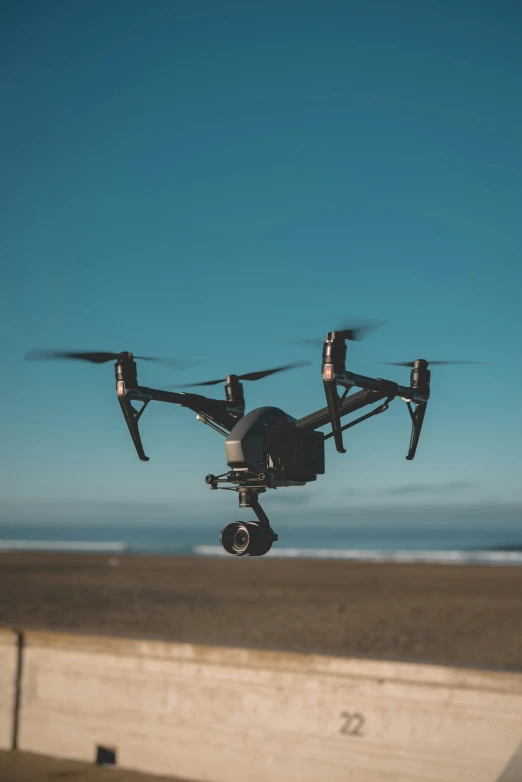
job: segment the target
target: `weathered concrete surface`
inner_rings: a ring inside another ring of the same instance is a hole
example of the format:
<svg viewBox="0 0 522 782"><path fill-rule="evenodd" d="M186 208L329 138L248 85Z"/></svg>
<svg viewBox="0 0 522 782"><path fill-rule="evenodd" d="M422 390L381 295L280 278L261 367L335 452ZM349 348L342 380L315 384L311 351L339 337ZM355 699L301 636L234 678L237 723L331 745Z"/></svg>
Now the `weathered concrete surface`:
<svg viewBox="0 0 522 782"><path fill-rule="evenodd" d="M0 782L184 782L178 778L153 775L114 768L107 768L85 763L19 751L0 751Z"/></svg>
<svg viewBox="0 0 522 782"><path fill-rule="evenodd" d="M522 740L512 756L496 782L521 782L522 778Z"/></svg>
<svg viewBox="0 0 522 782"><path fill-rule="evenodd" d="M115 748L119 766L211 782L275 782L327 780L331 782L495 782L516 750L522 736L522 674L239 649L159 642L28 632L25 646L20 749L92 762L97 744Z"/></svg>
<svg viewBox="0 0 522 782"><path fill-rule="evenodd" d="M17 647L17 635L12 631L0 629L0 749L8 749L12 747L14 722L15 700L15 694L18 652Z"/></svg>

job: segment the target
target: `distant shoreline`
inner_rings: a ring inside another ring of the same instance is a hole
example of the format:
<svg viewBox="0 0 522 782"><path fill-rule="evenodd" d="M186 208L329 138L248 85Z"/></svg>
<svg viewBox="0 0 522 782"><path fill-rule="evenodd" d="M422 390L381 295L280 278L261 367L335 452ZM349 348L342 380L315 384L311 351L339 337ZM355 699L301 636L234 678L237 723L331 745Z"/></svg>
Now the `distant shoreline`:
<svg viewBox="0 0 522 782"><path fill-rule="evenodd" d="M513 545L456 549L416 549L342 548L292 547L276 545L267 557L271 559L275 558L300 559L321 559L362 562L401 563L427 563L446 564L522 566L522 545ZM70 554L74 553L93 554L111 554L115 555L130 554L145 556L164 555L160 552L136 551L128 541L28 540L0 539L0 553L12 553L21 552ZM213 557L230 556L218 545L194 545L183 550L164 552L170 556L209 556Z"/></svg>

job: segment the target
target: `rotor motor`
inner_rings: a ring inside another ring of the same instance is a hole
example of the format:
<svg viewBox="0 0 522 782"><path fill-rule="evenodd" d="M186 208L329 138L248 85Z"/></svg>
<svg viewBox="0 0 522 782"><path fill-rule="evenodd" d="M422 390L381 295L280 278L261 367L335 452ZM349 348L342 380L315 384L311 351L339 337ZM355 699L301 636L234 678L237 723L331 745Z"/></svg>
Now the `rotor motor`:
<svg viewBox="0 0 522 782"><path fill-rule="evenodd" d="M333 366L333 373L336 375L342 375L345 371L347 348L345 338L335 332L329 332L323 346L322 363L323 367L322 371L323 377L325 373L324 367L327 365Z"/></svg>
<svg viewBox="0 0 522 782"><path fill-rule="evenodd" d="M429 397L431 372L428 368L428 362L423 359L419 359L414 362L414 365L410 374L410 386L415 389L427 394Z"/></svg>
<svg viewBox="0 0 522 782"><path fill-rule="evenodd" d="M137 372L137 366L132 354L128 352L124 352L119 354L115 367L116 386L118 396L124 396L126 389L135 389L138 387Z"/></svg>
<svg viewBox="0 0 522 782"><path fill-rule="evenodd" d="M237 375L230 375L226 377L225 393L227 402L245 408L245 400L243 386Z"/></svg>

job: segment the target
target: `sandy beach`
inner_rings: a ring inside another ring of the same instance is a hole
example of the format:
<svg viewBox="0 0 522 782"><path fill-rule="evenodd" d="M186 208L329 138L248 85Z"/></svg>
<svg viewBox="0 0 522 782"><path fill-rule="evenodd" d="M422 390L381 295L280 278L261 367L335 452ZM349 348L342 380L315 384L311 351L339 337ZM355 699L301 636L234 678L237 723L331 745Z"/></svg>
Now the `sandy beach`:
<svg viewBox="0 0 522 782"><path fill-rule="evenodd" d="M0 623L3 627L61 630L100 634L145 637L206 644L470 666L522 670L522 568L514 567L363 563L332 561L151 556L124 556L18 553L0 554Z"/></svg>

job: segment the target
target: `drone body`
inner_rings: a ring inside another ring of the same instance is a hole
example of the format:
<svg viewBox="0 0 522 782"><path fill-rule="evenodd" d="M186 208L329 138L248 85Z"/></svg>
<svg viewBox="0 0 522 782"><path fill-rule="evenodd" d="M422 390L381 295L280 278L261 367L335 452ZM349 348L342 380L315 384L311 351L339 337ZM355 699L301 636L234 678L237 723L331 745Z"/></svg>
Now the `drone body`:
<svg viewBox="0 0 522 782"><path fill-rule="evenodd" d="M346 340L360 339L360 330L346 329L328 333L323 345L321 373L327 406L297 420L277 407L260 407L245 414L245 398L241 380L253 381L310 362L302 362L244 375L230 375L225 378L197 384L204 386L224 383L225 399L214 399L199 394L158 390L139 385L136 364L132 353L73 353L32 351L25 358L74 358L102 364L115 358L116 394L139 458L148 461L143 449L138 423L146 407L152 400L175 404L191 409L198 419L225 437L225 457L230 470L219 475L208 474L205 480L212 490L225 489L237 492L240 508L252 508L258 521L229 523L221 532L221 542L226 551L237 556L259 556L267 553L277 538L259 502L259 495L270 489L305 485L325 472L325 441L333 436L338 453L344 453L343 431L388 409L390 402L398 396L407 403L412 423L411 439L407 459L412 460L415 455L430 393L430 373L427 360L421 359L401 365L411 367L410 386L402 386L390 380L357 375L346 370ZM378 407L341 427L341 417L379 402ZM333 430L327 434L316 430L329 423ZM141 410L136 410L132 402L142 402ZM362 390L348 395L354 387ZM345 390L340 398L338 385ZM462 363L458 362L430 362L435 363Z"/></svg>
<svg viewBox="0 0 522 782"><path fill-rule="evenodd" d="M269 488L303 485L310 481L315 481L317 474L324 474L324 435L320 432L303 432L295 426L296 420L278 408L272 407L262 407L249 412L235 426L225 440L225 454L228 465L235 472L255 475L264 474Z"/></svg>

